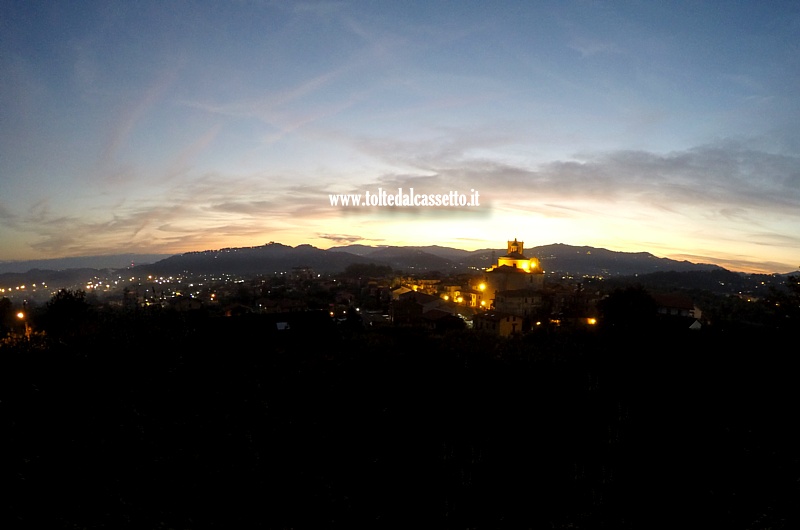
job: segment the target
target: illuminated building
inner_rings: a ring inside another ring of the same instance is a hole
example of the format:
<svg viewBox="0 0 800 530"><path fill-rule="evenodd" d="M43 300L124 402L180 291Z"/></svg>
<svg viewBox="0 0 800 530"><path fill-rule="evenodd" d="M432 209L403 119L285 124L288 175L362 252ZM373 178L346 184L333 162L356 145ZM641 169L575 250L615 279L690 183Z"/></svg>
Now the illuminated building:
<svg viewBox="0 0 800 530"><path fill-rule="evenodd" d="M486 297L494 301L498 292L518 290L541 290L544 282L544 273L537 258L528 258L523 253L524 243L519 241L515 237L514 241L508 241L508 249L507 254L498 258L497 263L486 269L484 278Z"/></svg>

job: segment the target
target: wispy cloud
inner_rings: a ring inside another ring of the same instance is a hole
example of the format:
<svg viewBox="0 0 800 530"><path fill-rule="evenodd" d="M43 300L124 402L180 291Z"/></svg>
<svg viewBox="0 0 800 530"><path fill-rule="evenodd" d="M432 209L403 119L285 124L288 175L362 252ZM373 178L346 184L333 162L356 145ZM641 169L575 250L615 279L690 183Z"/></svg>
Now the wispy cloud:
<svg viewBox="0 0 800 530"><path fill-rule="evenodd" d="M752 273L771 274L776 272L787 273L796 270L800 270L800 265L766 260L754 260L751 256L718 254L711 256L703 254L689 253L670 254L670 259L685 260L695 263L712 263L734 271L744 271Z"/></svg>
<svg viewBox="0 0 800 530"><path fill-rule="evenodd" d="M97 167L95 171L95 177L108 179L109 176L114 176L116 182L123 173L118 170L118 154L126 145L134 129L140 121L164 95L167 90L177 80L177 73L173 70L167 70L160 75L144 92L141 97L125 106L118 114L107 136L107 141L97 162Z"/></svg>
<svg viewBox="0 0 800 530"><path fill-rule="evenodd" d="M16 220L17 216L13 213L11 211L6 205L0 202L0 219L6 224L11 224Z"/></svg>
<svg viewBox="0 0 800 530"><path fill-rule="evenodd" d="M570 48L578 52L584 57L590 57L605 54L615 54L622 53L622 51L615 43L587 37L574 37L571 41L569 45Z"/></svg>
<svg viewBox="0 0 800 530"><path fill-rule="evenodd" d="M222 129L222 123L216 123L177 154L169 164L166 170L166 174L164 178L169 179L182 174L191 169L193 163L197 157L206 151L219 134Z"/></svg>
<svg viewBox="0 0 800 530"><path fill-rule="evenodd" d="M318 238L329 240L339 244L352 244L361 241L365 241L366 238L357 235L335 234L317 234Z"/></svg>
<svg viewBox="0 0 800 530"><path fill-rule="evenodd" d="M800 157L755 150L740 142L728 141L665 154L628 150L575 154L572 160L557 160L532 167L514 164L494 159L469 157L469 151L474 144L471 140L447 138L426 142L400 144L396 142L364 141L359 144L369 154L389 164L415 168L417 172L382 176L373 185L445 189L457 183L460 188L477 188L499 199L523 194L528 201L556 204L559 199L569 202L575 198L610 201L621 200L636 200L655 208L696 207L719 211L729 216L756 209L796 216L800 210Z"/></svg>

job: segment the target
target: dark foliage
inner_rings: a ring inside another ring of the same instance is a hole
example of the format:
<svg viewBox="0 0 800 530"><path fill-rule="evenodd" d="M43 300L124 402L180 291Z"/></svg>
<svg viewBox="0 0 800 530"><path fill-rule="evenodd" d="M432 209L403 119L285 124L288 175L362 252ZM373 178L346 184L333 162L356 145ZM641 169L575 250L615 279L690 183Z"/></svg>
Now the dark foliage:
<svg viewBox="0 0 800 530"><path fill-rule="evenodd" d="M800 275L788 275L782 289L772 289L766 303L775 315L775 319L781 327L795 330L800 329Z"/></svg>
<svg viewBox="0 0 800 530"><path fill-rule="evenodd" d="M44 312L38 318L40 327L54 340L68 340L89 336L95 332L97 323L90 305L86 299L86 293L80 290L74 291L66 289L60 289L46 305Z"/></svg>
<svg viewBox="0 0 800 530"><path fill-rule="evenodd" d="M5 297L0 298L0 336L2 336L14 329L17 325L16 318L13 305L9 299Z"/></svg>
<svg viewBox="0 0 800 530"><path fill-rule="evenodd" d="M618 329L638 329L652 327L655 323L657 312L657 304L650 294L641 286L637 285L616 289L609 295L598 302L597 308L600 313L603 326Z"/></svg>
<svg viewBox="0 0 800 530"><path fill-rule="evenodd" d="M277 328L275 316L212 317L201 313L85 311L92 333L62 337L43 350L31 351L18 344L0 348L0 425L6 445L0 467L7 493L0 500L4 528L302 528L339 527L570 528L797 528L800 466L800 437L795 428L797 356L780 346L790 333L764 330L670 333L654 328L579 330L546 329L507 341L464 329L438 335L418 328L366 330L336 328L328 318L298 319L288 331ZM648 304L639 290L616 294L613 304ZM62 295L57 304L81 304L81 296Z"/></svg>

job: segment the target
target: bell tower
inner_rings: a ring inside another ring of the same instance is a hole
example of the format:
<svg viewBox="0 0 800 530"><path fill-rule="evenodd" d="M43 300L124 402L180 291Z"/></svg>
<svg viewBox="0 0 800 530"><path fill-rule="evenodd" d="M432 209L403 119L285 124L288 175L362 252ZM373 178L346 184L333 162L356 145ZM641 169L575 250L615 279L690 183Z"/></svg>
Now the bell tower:
<svg viewBox="0 0 800 530"><path fill-rule="evenodd" d="M524 242L518 242L515 237L514 241L508 241L508 255L515 254L513 253L523 254L523 250Z"/></svg>

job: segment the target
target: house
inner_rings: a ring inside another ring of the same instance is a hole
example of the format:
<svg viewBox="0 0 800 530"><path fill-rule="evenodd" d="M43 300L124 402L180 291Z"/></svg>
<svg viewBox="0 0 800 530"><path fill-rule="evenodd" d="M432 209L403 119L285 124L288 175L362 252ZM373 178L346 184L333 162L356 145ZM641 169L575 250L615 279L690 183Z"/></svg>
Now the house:
<svg viewBox="0 0 800 530"><path fill-rule="evenodd" d="M650 295L656 303L659 320L661 326L678 330L682 329L699 330L703 327L700 320L702 316L702 311L695 305L690 297L683 293L655 293Z"/></svg>
<svg viewBox="0 0 800 530"><path fill-rule="evenodd" d="M170 304L173 309L177 311L192 311L199 310L203 308L203 303L200 299L184 296L178 296L173 299Z"/></svg>
<svg viewBox="0 0 800 530"><path fill-rule="evenodd" d="M657 305L657 310L658 314L675 316L690 317L697 319L701 318L702 314L701 310L695 305L690 297L683 293L656 293L651 295Z"/></svg>
<svg viewBox="0 0 800 530"><path fill-rule="evenodd" d="M401 294L395 301L394 299L390 307L390 313L391 321L396 325L415 325L424 324L423 315L428 312L437 309L452 313L447 307L447 303L440 297L416 291L411 291Z"/></svg>
<svg viewBox="0 0 800 530"><path fill-rule="evenodd" d="M422 314L421 318L424 325L435 331L440 332L451 330L464 329L466 326L465 322L459 317L447 311L440 309L433 309Z"/></svg>
<svg viewBox="0 0 800 530"><path fill-rule="evenodd" d="M513 334L521 332L523 319L521 317L497 311L488 311L473 315L473 328L477 330L483 330L497 335L503 337L507 337Z"/></svg>
<svg viewBox="0 0 800 530"><path fill-rule="evenodd" d="M400 296L404 294L409 292L413 292L413 290L407 287L403 286L401 286L391 291L392 300L398 300Z"/></svg>
<svg viewBox="0 0 800 530"><path fill-rule="evenodd" d="M471 308L486 308L487 303L484 299L484 295L483 291L479 290L469 289L464 290L460 291L460 296L464 305Z"/></svg>
<svg viewBox="0 0 800 530"><path fill-rule="evenodd" d="M500 312L507 313L523 317L530 317L538 313L544 305L544 295L542 291L531 289L517 289L515 290L500 291L495 294L495 309Z"/></svg>

